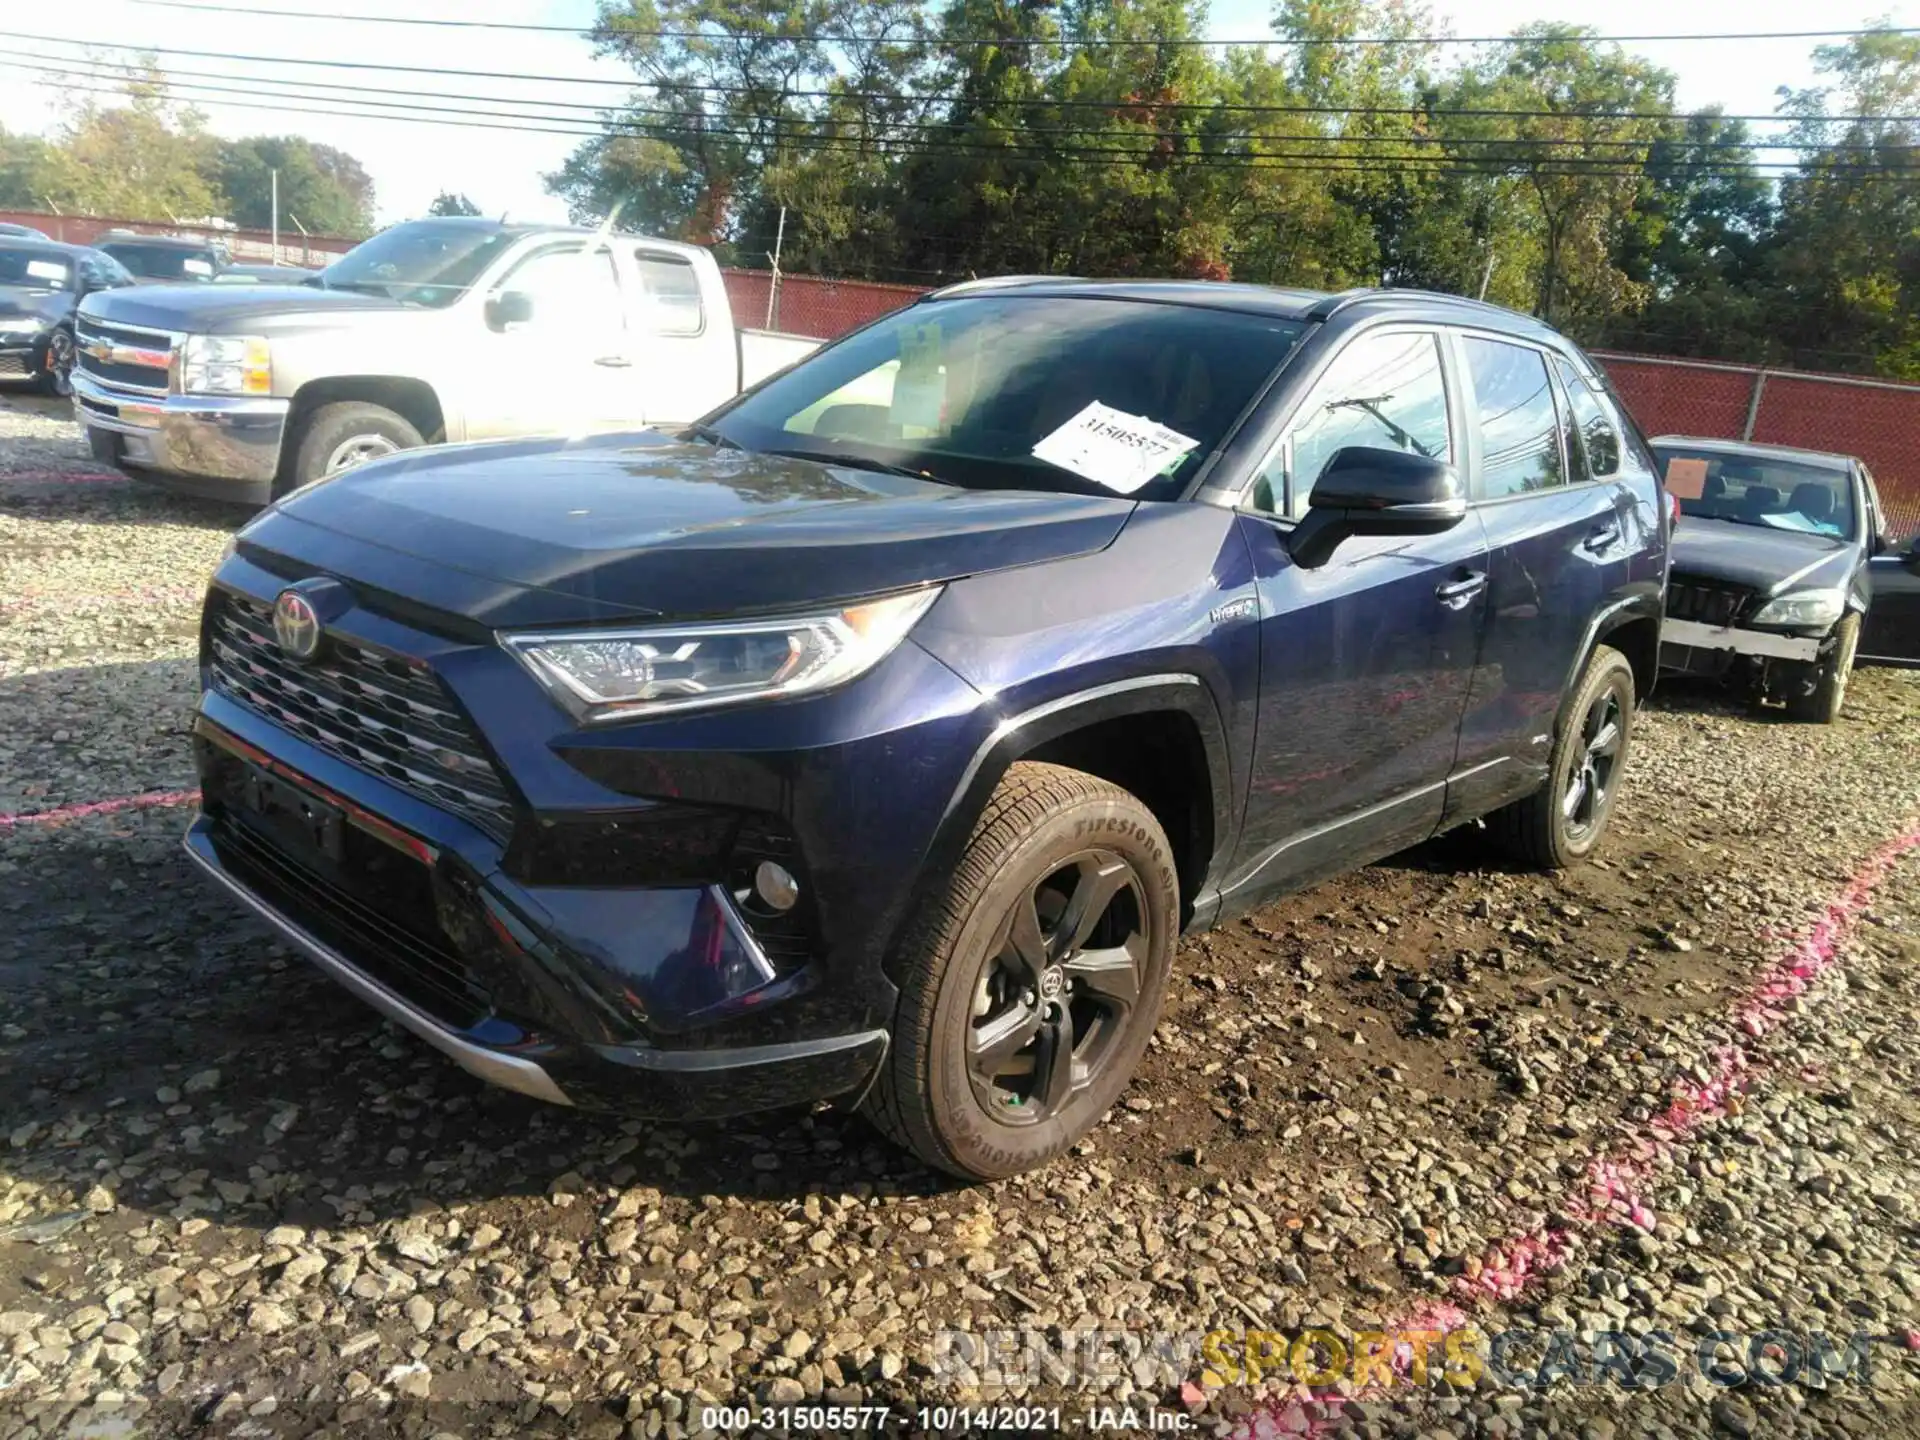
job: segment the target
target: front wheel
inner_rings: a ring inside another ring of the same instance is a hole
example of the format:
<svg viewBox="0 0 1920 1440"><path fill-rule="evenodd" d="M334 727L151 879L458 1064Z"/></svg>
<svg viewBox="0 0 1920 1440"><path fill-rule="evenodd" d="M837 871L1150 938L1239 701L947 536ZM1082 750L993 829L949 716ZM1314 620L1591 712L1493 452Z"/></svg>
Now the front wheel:
<svg viewBox="0 0 1920 1440"><path fill-rule="evenodd" d="M422 433L402 416L382 406L366 402L348 401L323 405L313 411L300 430L289 473L275 487L275 499L297 487L424 443Z"/></svg>
<svg viewBox="0 0 1920 1440"><path fill-rule="evenodd" d="M39 383L42 392L55 397L70 397L72 393L71 375L75 361L75 344L73 334L64 328L55 328L48 337Z"/></svg>
<svg viewBox="0 0 1920 1440"><path fill-rule="evenodd" d="M863 1109L878 1128L931 1165L971 1180L998 1179L1044 1165L1085 1135L1115 1101L1139 1061L1158 1018L1179 921L1178 882L1170 845L1152 812L1130 792L1082 772L1048 764L1020 763L996 787L956 869L911 927L903 949L901 997L889 1053Z"/></svg>
<svg viewBox="0 0 1920 1440"><path fill-rule="evenodd" d="M1488 827L1514 857L1537 869L1561 869L1585 859L1597 845L1609 821L1623 775L1635 710L1635 686L1631 664L1619 650L1599 645L1561 708L1546 784L1535 793L1488 816Z"/></svg>
<svg viewBox="0 0 1920 1440"><path fill-rule="evenodd" d="M1787 714L1796 721L1830 725L1839 718L1857 649L1861 617L1856 613L1848 613L1836 626L1834 644L1828 660L1817 664L1813 687L1808 693L1790 698L1787 703Z"/></svg>

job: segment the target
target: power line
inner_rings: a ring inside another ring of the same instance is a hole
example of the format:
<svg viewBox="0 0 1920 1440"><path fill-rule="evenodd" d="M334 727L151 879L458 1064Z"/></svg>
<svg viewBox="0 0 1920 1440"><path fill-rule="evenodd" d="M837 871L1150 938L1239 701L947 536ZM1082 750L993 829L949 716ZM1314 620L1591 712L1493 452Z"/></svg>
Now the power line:
<svg viewBox="0 0 1920 1440"><path fill-rule="evenodd" d="M1318 152L1167 152L1127 147L990 145L881 138L861 143L844 138L786 134L772 137L772 146L806 154L842 154L884 160L980 153L1030 163L1225 171L1280 170L1310 173L1405 177L1611 174L1624 177L1647 173L1643 162L1565 156L1529 162L1490 157L1329 156ZM672 126L654 124L611 129L510 123L482 112L419 106L430 113L412 114L280 104L251 99L210 99L203 103L238 109L570 136L588 139L629 135L689 143L707 139L769 139L758 132L691 124ZM1823 175L1850 175L1862 180L1901 179L1920 174L1920 165L1876 166L1831 163L1820 168ZM1760 167L1736 170L1709 161L1680 163L1661 168L1691 173L1738 176ZM74 84L68 87L80 93L120 96L119 86ZM342 100L338 104L387 103L400 108L410 102L354 102ZM0 67L34 69L0 59Z"/></svg>
<svg viewBox="0 0 1920 1440"><path fill-rule="evenodd" d="M928 37L918 43L952 48L1015 48L1020 47L1115 48L1272 46L1294 48L1422 47L1534 43L1563 37L1511 34L1495 36L1407 35L1403 36L1285 38L1273 36L1222 39L1177 37L1114 39L1007 37ZM210 4L200 0L132 0L143 5L248 18L322 20L338 22L399 24L425 27L547 33L592 37L602 33L599 27L324 12ZM1920 28L1872 27L1862 30L1655 33L1616 35L1576 35L1563 38L1588 44L1669 43L1850 39L1866 35L1903 35L1920 33ZM615 26L603 33L634 38L714 40L732 38L817 43L820 36L755 31L737 35L715 30L644 29Z"/></svg>
<svg viewBox="0 0 1920 1440"><path fill-rule="evenodd" d="M97 41L0 31L0 38L89 49L113 48L141 55L169 55L208 60L458 78L611 87L631 91L636 88L719 94L768 95L767 87L745 85L584 76L550 75L396 64L372 61L343 61L125 44L102 47ZM1684 120L1692 117L1683 111L1627 110L1478 109L1465 107L1300 105L1239 102L1135 102L1136 108L1173 112L1227 111L1249 113L1390 116L1482 116L1495 118L1620 119ZM1110 109L1123 102L1036 96L996 100L992 108ZM890 92L793 88L777 92L783 97L911 102L914 98ZM1850 114L1812 117L1825 124L1920 124L1920 114L1878 115ZM1721 121L1760 124L1797 124L1807 117L1792 115L1733 115L1699 111Z"/></svg>
<svg viewBox="0 0 1920 1440"><path fill-rule="evenodd" d="M221 72L173 69L164 73L168 90L423 110L440 113L573 122L587 117L542 114L496 107L529 105L548 110L585 111L598 123L629 123L633 115L685 121L699 118L682 108L623 106L613 121L608 107L584 102L423 91L418 100L470 102L490 108L477 111L392 100L390 88L278 77L244 77ZM1626 139L1549 136L1477 136L1304 133L1273 136L1260 131L1178 132L1185 137L1214 141L1273 139L1288 143L1339 146L1488 147L1519 149L1618 149L1642 151L1661 143L1682 151L1743 152L1791 150L1801 154L1920 150L1920 145L1876 145L1869 142L1793 143L1779 140L1695 141L1673 136ZM42 75L117 81L126 75L115 63L17 51L0 63ZM957 128L951 120L883 119L872 123L882 131L919 131L950 136ZM1023 124L1006 132L1016 137L1099 134L1091 125L1041 126ZM779 125L834 126L849 123L831 116L766 117ZM1140 108L1116 102L1103 116ZM197 82L247 80L246 88ZM1798 162L1754 162L1779 168ZM347 95L310 94L306 91L342 91ZM284 87L266 91L255 86Z"/></svg>

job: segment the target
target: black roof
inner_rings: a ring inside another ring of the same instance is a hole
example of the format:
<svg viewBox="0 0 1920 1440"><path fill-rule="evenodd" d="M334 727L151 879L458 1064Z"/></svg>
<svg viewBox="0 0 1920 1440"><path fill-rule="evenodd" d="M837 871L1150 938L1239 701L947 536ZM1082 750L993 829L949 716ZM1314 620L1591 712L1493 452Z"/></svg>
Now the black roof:
<svg viewBox="0 0 1920 1440"><path fill-rule="evenodd" d="M937 300L965 295L1015 293L1025 296L1102 298L1189 305L1297 320L1323 320L1358 309L1370 314L1402 313L1412 318L1470 323L1476 320L1493 328L1545 340L1564 341L1558 332L1534 317L1499 306L1439 292L1377 287L1334 293L1240 283L1190 280L1095 280L1042 276L1013 276L964 282L932 292L926 299Z"/></svg>
<svg viewBox="0 0 1920 1440"><path fill-rule="evenodd" d="M1650 439L1649 444L1656 447L1679 446L1713 451L1717 453L1794 461L1825 468L1844 469L1860 463L1856 457L1837 452L1826 452L1759 442L1670 434L1665 434Z"/></svg>
<svg viewBox="0 0 1920 1440"><path fill-rule="evenodd" d="M214 240L186 236L154 235L131 231L117 230L100 235L95 242L96 247L117 243L140 243L200 250L219 248Z"/></svg>
<svg viewBox="0 0 1920 1440"><path fill-rule="evenodd" d="M44 255L56 254L65 258L74 259L90 251L92 247L70 244L53 240L0 234L0 249L12 252L31 252Z"/></svg>

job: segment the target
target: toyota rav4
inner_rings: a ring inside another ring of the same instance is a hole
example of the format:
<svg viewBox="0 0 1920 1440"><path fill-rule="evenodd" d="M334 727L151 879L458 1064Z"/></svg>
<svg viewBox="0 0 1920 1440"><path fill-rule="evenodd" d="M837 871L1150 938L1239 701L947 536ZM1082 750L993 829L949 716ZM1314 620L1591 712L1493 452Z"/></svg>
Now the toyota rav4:
<svg viewBox="0 0 1920 1440"><path fill-rule="evenodd" d="M1480 818L1529 863L1564 867L1592 851L1618 798L1638 701L1655 680L1670 517L1649 452L1590 360L1545 325L1493 307L1417 292L1310 294L1232 285L1011 280L950 288L841 340L679 433L460 447L387 459L296 490L242 530L207 595L196 745L205 801L186 841L195 860L339 981L482 1077L549 1101L689 1119L837 1098L932 1164L967 1177L1002 1177L1058 1156L1112 1105L1148 1045L1180 934Z"/></svg>

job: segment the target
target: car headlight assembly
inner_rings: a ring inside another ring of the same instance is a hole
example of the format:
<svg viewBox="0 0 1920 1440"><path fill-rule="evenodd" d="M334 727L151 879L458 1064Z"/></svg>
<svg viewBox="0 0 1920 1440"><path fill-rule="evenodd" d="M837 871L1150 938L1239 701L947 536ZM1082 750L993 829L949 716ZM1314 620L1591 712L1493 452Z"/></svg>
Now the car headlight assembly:
<svg viewBox="0 0 1920 1440"><path fill-rule="evenodd" d="M52 322L44 317L25 315L0 318L0 339L22 341L36 337L52 327Z"/></svg>
<svg viewBox="0 0 1920 1440"><path fill-rule="evenodd" d="M184 393L222 395L270 395L273 388L269 344L265 338L252 336L188 336L181 352L181 388Z"/></svg>
<svg viewBox="0 0 1920 1440"><path fill-rule="evenodd" d="M500 639L559 704L585 724L812 694L835 688L869 671L901 642L938 596L941 587L933 586L828 611L789 616L561 633L508 633Z"/></svg>
<svg viewBox="0 0 1920 1440"><path fill-rule="evenodd" d="M1768 601L1751 617L1750 624L1795 627L1822 627L1832 625L1840 619L1845 612L1846 594L1842 588L1793 591Z"/></svg>

